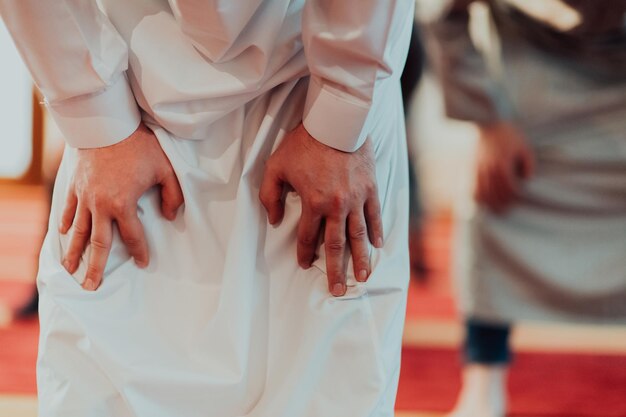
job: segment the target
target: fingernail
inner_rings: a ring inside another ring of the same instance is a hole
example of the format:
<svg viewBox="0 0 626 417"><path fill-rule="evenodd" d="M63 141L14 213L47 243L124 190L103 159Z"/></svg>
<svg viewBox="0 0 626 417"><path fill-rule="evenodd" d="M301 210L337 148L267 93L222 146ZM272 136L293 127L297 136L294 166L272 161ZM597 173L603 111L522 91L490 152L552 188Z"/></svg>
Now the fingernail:
<svg viewBox="0 0 626 417"><path fill-rule="evenodd" d="M62 222L61 222L58 229L61 234L65 234L65 224Z"/></svg>
<svg viewBox="0 0 626 417"><path fill-rule="evenodd" d="M382 248L383 246L383 240L380 236L376 241L376 248Z"/></svg>
<svg viewBox="0 0 626 417"><path fill-rule="evenodd" d="M93 291L96 289L94 281L91 279L87 278L84 282L83 285L84 290Z"/></svg>
<svg viewBox="0 0 626 417"><path fill-rule="evenodd" d="M143 268L147 267L148 263L148 262L141 260L134 259L134 260L136 264L139 268Z"/></svg>
<svg viewBox="0 0 626 417"><path fill-rule="evenodd" d="M360 270L357 275L357 280L360 282L365 282L368 276L368 274L367 270L363 269L364 270Z"/></svg>
<svg viewBox="0 0 626 417"><path fill-rule="evenodd" d="M63 266L67 271L71 273L70 270L70 264L68 260L67 259L63 259L62 264Z"/></svg>
<svg viewBox="0 0 626 417"><path fill-rule="evenodd" d="M332 295L336 297L343 296L345 293L346 292L345 285L341 283L337 283L333 285L331 293L332 293Z"/></svg>

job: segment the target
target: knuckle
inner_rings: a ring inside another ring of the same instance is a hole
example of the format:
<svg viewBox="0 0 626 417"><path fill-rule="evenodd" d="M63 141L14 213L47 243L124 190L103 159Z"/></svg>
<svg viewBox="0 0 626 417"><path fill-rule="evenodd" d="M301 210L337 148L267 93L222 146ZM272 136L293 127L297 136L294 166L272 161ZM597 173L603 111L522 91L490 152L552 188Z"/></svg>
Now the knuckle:
<svg viewBox="0 0 626 417"><path fill-rule="evenodd" d="M330 267L327 266L328 276L328 280L331 284L334 283L341 283L345 281L345 274L344 274L342 269L339 267L334 266Z"/></svg>
<svg viewBox="0 0 626 417"><path fill-rule="evenodd" d="M350 229L349 234L350 238L353 240L360 240L365 239L368 235L366 228L362 226L361 226Z"/></svg>
<svg viewBox="0 0 626 417"><path fill-rule="evenodd" d="M110 207L113 213L118 214L123 214L127 212L130 207L130 206L129 202L125 199L121 198L115 198L110 201Z"/></svg>
<svg viewBox="0 0 626 417"><path fill-rule="evenodd" d="M303 246L312 246L316 244L317 242L317 237L309 234L304 234L306 235L301 235L298 240Z"/></svg>
<svg viewBox="0 0 626 417"><path fill-rule="evenodd" d="M89 232L89 229L81 224L80 223L76 223L75 225L74 223L74 230L73 232L74 236L81 238L86 236Z"/></svg>
<svg viewBox="0 0 626 417"><path fill-rule="evenodd" d="M346 195L340 192L336 192L331 195L331 206L335 211L339 211L343 210L346 205L347 200Z"/></svg>
<svg viewBox="0 0 626 417"><path fill-rule="evenodd" d="M95 193L91 195L91 199L96 208L102 208L107 206L111 204L111 200L110 200L109 196L104 193L100 192L95 192Z"/></svg>
<svg viewBox="0 0 626 417"><path fill-rule="evenodd" d="M94 202L95 202L94 196L91 194L83 190L82 190L77 193L77 198L79 202L85 203L89 205Z"/></svg>
<svg viewBox="0 0 626 417"><path fill-rule="evenodd" d="M102 249L108 249L109 247L109 245L104 241L98 238L92 238L90 241L91 246L95 248Z"/></svg>
<svg viewBox="0 0 626 417"><path fill-rule="evenodd" d="M318 213L323 212L325 205L323 199L318 196L316 196L309 199L308 204L311 209L313 212Z"/></svg>
<svg viewBox="0 0 626 417"><path fill-rule="evenodd" d="M334 239L329 241L328 241L326 245L329 251L334 254L338 253L343 251L345 247L345 239Z"/></svg>
<svg viewBox="0 0 626 417"><path fill-rule="evenodd" d="M130 248L137 248L141 246L142 240L135 236L122 236L122 238L126 246Z"/></svg>
<svg viewBox="0 0 626 417"><path fill-rule="evenodd" d="M365 254L364 254L360 256L356 256L356 263L362 267L368 267L369 265L369 257Z"/></svg>

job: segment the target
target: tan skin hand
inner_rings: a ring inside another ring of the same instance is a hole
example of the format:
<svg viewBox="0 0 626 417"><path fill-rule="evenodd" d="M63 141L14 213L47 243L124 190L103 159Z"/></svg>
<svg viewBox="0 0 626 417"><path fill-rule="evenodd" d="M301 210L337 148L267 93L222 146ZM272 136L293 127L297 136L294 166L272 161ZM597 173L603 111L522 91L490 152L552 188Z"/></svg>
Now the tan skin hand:
<svg viewBox="0 0 626 417"><path fill-rule="evenodd" d="M477 175L475 193L475 200L497 214L505 213L517 199L519 195L522 182L532 176L534 169L534 156L523 135L510 123L501 122L479 126L479 141Z"/></svg>
<svg viewBox="0 0 626 417"><path fill-rule="evenodd" d="M155 185L160 185L162 202L161 209L164 217L170 220L175 219L177 210L183 203L183 196L178 180L168 159L161 148L154 134L145 125L141 124L131 136L116 144L102 148L78 150L78 158L59 229L63 235L73 226L72 233L68 249L64 256L63 265L72 274L77 270L81 256L89 242L91 247L83 288L87 290L96 290L101 283L106 263L111 249L114 224L117 225L120 235L128 251L139 267L146 267L149 261L148 248L143 228L137 214L137 203L141 195Z"/></svg>
<svg viewBox="0 0 626 417"><path fill-rule="evenodd" d="M299 195L302 202L302 211L297 233L297 257L299 265L306 269L312 265L322 232L324 236L329 290L335 297L346 294L346 267L344 253L348 245L352 254L354 270L358 281L365 282L371 273L368 246L370 241L375 247L383 247L383 230L376 182L374 152L369 138L361 148L352 153L342 152L323 144L312 137L302 124L287 134L280 145L267 161L259 198L267 210L269 223L276 225L281 221L284 213L283 188L290 185Z"/></svg>

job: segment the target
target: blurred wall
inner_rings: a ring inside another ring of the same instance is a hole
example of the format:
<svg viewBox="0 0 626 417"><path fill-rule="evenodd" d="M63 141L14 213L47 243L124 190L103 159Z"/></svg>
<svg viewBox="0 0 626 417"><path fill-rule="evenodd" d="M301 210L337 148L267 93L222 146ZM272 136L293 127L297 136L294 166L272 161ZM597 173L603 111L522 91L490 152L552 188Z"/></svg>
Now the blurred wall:
<svg viewBox="0 0 626 417"><path fill-rule="evenodd" d="M31 79L16 50L2 21L0 21L0 123L2 129L0 136L0 178L16 178L24 174L30 165L32 150L32 84Z"/></svg>

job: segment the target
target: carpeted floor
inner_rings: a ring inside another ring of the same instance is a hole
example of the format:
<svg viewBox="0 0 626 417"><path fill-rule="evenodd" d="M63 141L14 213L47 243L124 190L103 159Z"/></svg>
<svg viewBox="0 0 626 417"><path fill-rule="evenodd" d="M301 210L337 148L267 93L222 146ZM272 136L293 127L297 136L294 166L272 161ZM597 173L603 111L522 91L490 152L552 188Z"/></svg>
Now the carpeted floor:
<svg viewBox="0 0 626 417"><path fill-rule="evenodd" d="M510 376L509 389L511 394L509 410L511 416L606 417L626 417L626 356L582 354L558 354L522 353L517 354ZM460 359L458 351L444 348L405 347L404 351L397 405L397 410L414 410L447 411L453 406L459 386Z"/></svg>

